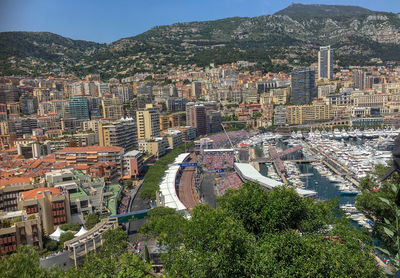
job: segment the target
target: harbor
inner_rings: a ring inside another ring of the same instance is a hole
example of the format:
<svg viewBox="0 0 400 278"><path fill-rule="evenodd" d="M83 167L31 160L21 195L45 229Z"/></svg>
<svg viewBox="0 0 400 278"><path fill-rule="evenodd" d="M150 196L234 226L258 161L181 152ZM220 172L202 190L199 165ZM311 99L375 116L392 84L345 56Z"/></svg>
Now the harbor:
<svg viewBox="0 0 400 278"><path fill-rule="evenodd" d="M267 177L284 183L294 187L315 191L317 199L327 200L338 198L340 206L348 218L352 220L359 226L371 230L373 222L355 208L355 196L360 193L359 184L360 180L373 170L377 164L386 165L391 158L391 149L395 137L400 131L392 129L380 130L335 130L331 132L318 130L305 133L301 132L293 132L287 135L283 135L275 133L260 134L248 139L244 142L250 146L250 157L251 163L256 164L261 174Z"/></svg>

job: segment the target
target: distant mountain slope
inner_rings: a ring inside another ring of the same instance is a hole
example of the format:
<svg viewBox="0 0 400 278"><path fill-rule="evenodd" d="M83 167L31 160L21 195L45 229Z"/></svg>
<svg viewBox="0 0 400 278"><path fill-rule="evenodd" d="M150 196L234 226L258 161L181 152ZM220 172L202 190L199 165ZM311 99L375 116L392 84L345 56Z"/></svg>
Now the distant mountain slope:
<svg viewBox="0 0 400 278"><path fill-rule="evenodd" d="M292 17L343 17L363 15L370 15L374 13L374 12L368 9L357 6L343 5L309 5L297 3L293 3L288 7L277 12L273 15L286 15Z"/></svg>
<svg viewBox="0 0 400 278"><path fill-rule="evenodd" d="M335 59L341 66L371 64L389 61L400 62L400 14L372 11L359 7L349 6L311 5L294 4L274 14L250 18L244 17L236 17L210 21L180 23L164 26L157 26L137 36L122 39L107 45L68 39L54 34L46 33L14 32L0 33L0 74L24 73L35 74L52 74L62 72L74 74L80 76L92 72L101 73L104 78L129 76L136 72L165 72L174 65L196 64L202 66L213 62L218 64L243 60L257 62L256 69L277 71L281 70L288 71L293 67L306 66L317 60L317 48L321 45L332 45L335 49Z"/></svg>
<svg viewBox="0 0 400 278"><path fill-rule="evenodd" d="M98 43L71 39L63 37L59 35L47 32L2 32L0 35L0 57L9 56L14 56L22 58L32 56L51 60L60 58L86 55L90 55L92 51L101 47L103 45Z"/></svg>

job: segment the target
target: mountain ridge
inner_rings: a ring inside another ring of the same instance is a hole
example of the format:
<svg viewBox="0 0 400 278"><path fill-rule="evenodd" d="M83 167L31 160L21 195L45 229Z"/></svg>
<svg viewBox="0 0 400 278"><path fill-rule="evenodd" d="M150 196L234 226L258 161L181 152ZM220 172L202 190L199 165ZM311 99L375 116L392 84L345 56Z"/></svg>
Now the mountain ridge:
<svg viewBox="0 0 400 278"><path fill-rule="evenodd" d="M400 62L400 15L386 12L377 12L355 6L314 5L293 4L272 15L264 15L256 17L234 17L208 21L187 22L156 26L138 35L120 39L109 44L103 44L79 40L74 40L50 33L41 33L7 32L0 33L0 74L24 73L36 74L65 72L80 76L92 72L98 72L107 77L122 77L138 72L165 72L173 65L182 65L195 64L203 66L213 62L218 64L243 60L257 63L256 69L289 71L292 67L307 66L316 60L317 47L323 45L332 45L335 49L335 58L341 66L359 63L366 64L373 60L391 61ZM280 63L274 63L270 61L279 59ZM347 15L340 17L336 13L342 13ZM33 63L42 67L29 65Z"/></svg>

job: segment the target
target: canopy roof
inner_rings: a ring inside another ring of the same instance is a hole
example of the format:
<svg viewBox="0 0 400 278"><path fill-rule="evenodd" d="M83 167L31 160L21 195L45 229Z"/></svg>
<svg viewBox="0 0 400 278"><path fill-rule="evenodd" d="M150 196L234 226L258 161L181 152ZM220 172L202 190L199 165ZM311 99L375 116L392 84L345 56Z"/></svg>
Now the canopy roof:
<svg viewBox="0 0 400 278"><path fill-rule="evenodd" d="M82 228L75 234L75 237L81 236L82 235L88 232L87 231L84 227L80 227Z"/></svg>
<svg viewBox="0 0 400 278"><path fill-rule="evenodd" d="M60 236L66 232L62 230L61 231L60 227L57 227L56 231L55 231L50 235L49 236L52 240L59 241Z"/></svg>

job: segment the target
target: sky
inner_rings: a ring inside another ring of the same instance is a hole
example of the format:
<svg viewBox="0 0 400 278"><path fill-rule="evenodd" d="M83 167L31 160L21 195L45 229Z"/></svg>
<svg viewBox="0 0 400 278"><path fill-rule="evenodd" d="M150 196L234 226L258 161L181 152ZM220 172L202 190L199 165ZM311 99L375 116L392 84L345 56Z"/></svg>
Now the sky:
<svg viewBox="0 0 400 278"><path fill-rule="evenodd" d="M45 31L55 33L69 38L106 43L110 43L119 39L136 35L146 31L157 25L165 25L182 22L212 20L235 16L250 17L272 14L290 5L294 0L151 0L38 0L0 0L0 32L9 31ZM295 0L296 3L311 4L322 4L355 5L377 11L400 12L400 0L321 0L317 1L311 0Z"/></svg>

